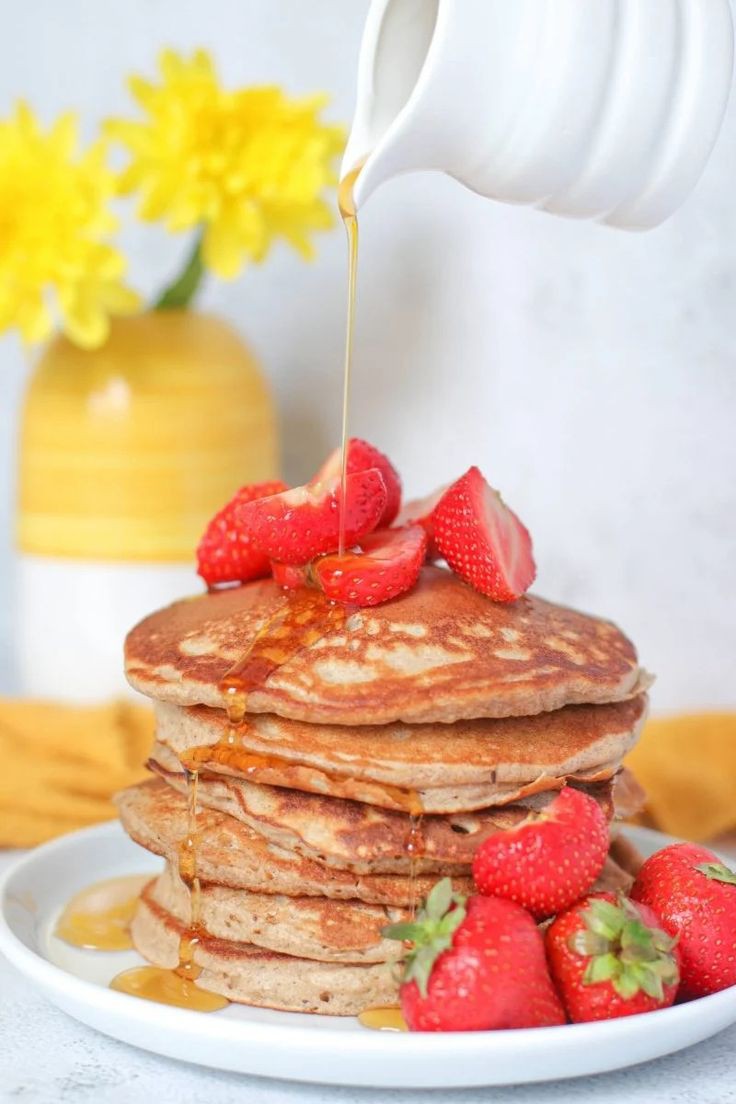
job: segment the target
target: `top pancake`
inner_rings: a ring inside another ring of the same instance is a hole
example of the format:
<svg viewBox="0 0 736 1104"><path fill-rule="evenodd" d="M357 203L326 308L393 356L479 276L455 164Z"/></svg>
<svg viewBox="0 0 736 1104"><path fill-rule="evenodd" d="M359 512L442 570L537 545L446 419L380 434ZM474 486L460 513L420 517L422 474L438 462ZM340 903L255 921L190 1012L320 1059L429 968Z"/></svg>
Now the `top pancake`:
<svg viewBox="0 0 736 1104"><path fill-rule="evenodd" d="M577 703L594 704L622 700L641 690L641 675L634 646L613 624L528 595L509 605L491 602L444 569L425 567L417 587L391 602L350 613L342 625L328 623L328 603L324 605L324 633L301 647L297 631L277 668L246 696L249 713L267 712L298 720L347 725L459 720L481 717L527 716ZM261 629L276 636L293 600L270 579L178 602L146 618L132 630L126 641L126 672L132 686L153 698L183 705L203 704L223 708L228 703L221 682L246 653Z"/></svg>

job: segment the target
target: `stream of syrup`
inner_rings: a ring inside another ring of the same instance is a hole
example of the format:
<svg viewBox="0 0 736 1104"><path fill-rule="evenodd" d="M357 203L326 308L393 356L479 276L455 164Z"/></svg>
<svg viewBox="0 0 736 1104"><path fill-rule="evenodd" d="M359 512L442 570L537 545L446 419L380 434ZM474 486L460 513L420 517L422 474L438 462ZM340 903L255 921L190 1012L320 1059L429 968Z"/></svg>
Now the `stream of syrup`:
<svg viewBox="0 0 736 1104"><path fill-rule="evenodd" d="M254 754L244 749L238 735L246 721L248 696L303 647L309 647L328 632L343 625L350 611L344 606L329 603L319 591L305 589L285 596L284 602L259 630L244 656L227 671L219 686L226 703L228 722L226 734L216 745L192 749L184 762L187 780L187 828L178 848L178 873L190 891L190 921L179 937L178 964L174 969L150 966L138 967L115 976L110 987L148 1000L211 1012L229 1003L226 998L200 988L195 984L202 971L194 956L205 933L201 925L201 889L198 865L197 801L199 772L203 763L215 761L248 773L284 763L279 757ZM341 180L338 190L338 206L346 230L348 245L348 293L343 382L341 444L341 487L339 529L339 555L345 552L345 509L349 407L355 312L358 248L358 225L353 189L361 168L359 164ZM416 793L386 786L412 818L404 848L410 859L410 876L412 888L416 883L417 865L424 849L421 827L421 804ZM358 1017L363 1026L388 1030L406 1030L406 1026L398 1008L368 1009ZM127 931L137 895L129 896L124 908L126 946L131 945ZM416 902L413 888L410 911L415 912ZM85 924L77 919L75 923L81 932Z"/></svg>
<svg viewBox="0 0 736 1104"><path fill-rule="evenodd" d="M355 312L355 302L357 279L358 245L358 223L353 194L353 190L361 168L360 163L341 179L338 189L338 207L346 231L348 247L348 283L346 336L344 357L341 440L341 487L339 537L339 556L345 555L345 514L344 507L346 492L349 407Z"/></svg>

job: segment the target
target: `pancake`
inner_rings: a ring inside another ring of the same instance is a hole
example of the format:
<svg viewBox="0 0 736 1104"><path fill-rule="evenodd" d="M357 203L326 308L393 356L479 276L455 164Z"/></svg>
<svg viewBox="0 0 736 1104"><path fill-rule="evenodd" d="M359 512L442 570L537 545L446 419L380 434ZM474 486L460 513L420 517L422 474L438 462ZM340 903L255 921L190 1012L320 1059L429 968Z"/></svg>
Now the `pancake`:
<svg viewBox="0 0 736 1104"><path fill-rule="evenodd" d="M277 952L329 962L370 963L396 960L401 955L401 944L382 938L381 931L388 924L409 918L408 910L368 904L357 901L338 901L315 897L291 897L258 893L205 883L202 887L200 925L213 937L240 943L249 943ZM181 923L188 924L191 916L190 891L178 876L175 868L168 864L166 869L149 887L150 899L173 915Z"/></svg>
<svg viewBox="0 0 736 1104"><path fill-rule="evenodd" d="M280 953L329 962L366 963L394 961L401 956L401 947L396 941L384 939L381 934L384 925L409 918L409 911L366 904L358 901L336 901L323 898L270 895L204 883L201 889L200 927L212 937L238 943L247 943ZM624 836L619 835L613 838L606 863L593 888L597 891L628 892L643 859ZM147 886L147 899L164 909L182 924L189 924L191 916L191 893L179 877L175 867L167 863L164 872Z"/></svg>
<svg viewBox="0 0 736 1104"><path fill-rule="evenodd" d="M415 879L399 874L359 874L318 863L277 846L239 820L211 809L202 808L197 818L199 837L197 860L199 876L205 882L262 893L292 896L322 896L337 900L360 900L370 904L406 907L427 894L439 875L419 874ZM180 842L188 831L187 804L185 798L160 778L122 790L115 797L123 827L132 839L148 850L176 864ZM469 876L452 877L457 892L468 893L473 888Z"/></svg>
<svg viewBox="0 0 736 1104"><path fill-rule="evenodd" d="M157 739L190 765L263 783L362 801L385 808L442 813L473 810L511 802L539 790L560 788L569 777L583 781L601 779L613 774L638 737L646 715L647 696L641 695L626 701L597 706L576 705L526 718L460 720L454 724L428 723L412 725L393 723L382 726L329 726L284 719L272 714L252 714L235 730L230 730L225 712L201 706L187 708L161 703L156 703ZM236 743L227 743L232 731Z"/></svg>
<svg viewBox="0 0 736 1104"><path fill-rule="evenodd" d="M149 697L182 705L202 704L222 708L228 704L222 682L267 625L279 658L275 669L248 694L247 710L316 723L352 725L455 720L482 717L528 716L578 703L596 704L628 699L643 687L642 675L633 645L613 624L527 595L510 604L493 603L444 569L425 567L416 587L389 603L349 613L340 626L325 599L322 605L322 624L304 647L297 644L305 629L294 628L296 598L290 597L271 580L258 581L179 602L146 618L130 632L126 642L126 673L131 684Z"/></svg>
<svg viewBox="0 0 736 1104"><path fill-rule="evenodd" d="M407 874L412 870L429 873L460 873L471 864L476 850L487 837L517 826L533 811L541 811L556 794L548 792L528 801L529 805L519 804L447 816L425 815L419 823L406 814L340 798L327 797L210 774L199 774L197 801L204 808L215 809L243 822L276 846L326 865L363 874L387 873ZM587 791L599 802L609 820L614 816L613 780L588 786ZM186 792L185 774L165 771L165 780L182 794ZM421 837L421 857L411 857L407 847L414 823L414 834Z"/></svg>
<svg viewBox="0 0 736 1104"><path fill-rule="evenodd" d="M369 1006L391 1005L397 1003L397 984L392 963L356 965L321 962L277 953L245 943L239 943L202 936L194 948L194 962L203 969L195 984L202 988L244 1004L287 1011L320 1013L332 1015L356 1015ZM150 892L144 890L130 929L134 946L150 963L169 968L177 966L180 935L185 928L176 918L153 901Z"/></svg>

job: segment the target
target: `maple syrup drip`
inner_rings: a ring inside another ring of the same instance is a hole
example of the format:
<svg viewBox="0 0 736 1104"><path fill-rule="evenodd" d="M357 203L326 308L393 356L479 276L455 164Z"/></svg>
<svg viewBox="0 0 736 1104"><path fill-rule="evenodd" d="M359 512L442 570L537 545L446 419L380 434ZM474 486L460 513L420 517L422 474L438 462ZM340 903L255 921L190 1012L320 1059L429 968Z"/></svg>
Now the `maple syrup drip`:
<svg viewBox="0 0 736 1104"><path fill-rule="evenodd" d="M224 736L214 744L195 747L180 754L180 760L187 770L203 770L214 765L227 767L240 775L265 784L276 785L287 785L288 772L301 768L310 769L321 779L327 780L336 790L347 781L348 777L296 760L270 753L250 751L239 742L239 727L228 726ZM380 792L389 800L389 806L415 816L421 815L422 807L418 792L382 783L370 783L371 789L377 797ZM324 795L327 791L316 782L312 792ZM310 782L301 780L298 788L306 788Z"/></svg>
<svg viewBox="0 0 736 1104"><path fill-rule="evenodd" d="M358 1016L358 1021L364 1027L375 1030L399 1032L405 1032L409 1029L399 1007L381 1007L363 1010Z"/></svg>
<svg viewBox="0 0 736 1104"><path fill-rule="evenodd" d="M220 684L220 688L228 704L228 717L232 726L242 723L245 715L248 694L262 686L271 674L301 650L312 645L332 629L342 627L349 614L349 607L331 602L319 591L304 588L287 594L283 603L259 630L246 652L226 673Z"/></svg>
<svg viewBox="0 0 736 1104"><path fill-rule="evenodd" d="M76 947L105 951L129 950L133 946L129 928L135 912L140 891L149 879L150 875L132 875L102 881L86 888L72 898L65 907L57 923L54 934L59 938Z"/></svg>
<svg viewBox="0 0 736 1104"><path fill-rule="evenodd" d="M197 820L198 806L197 799L200 764L215 752L236 754L237 730L244 724L249 693L263 684L272 673L302 648L310 646L332 628L343 625L350 611L346 607L330 603L321 592L305 590L286 595L286 600L261 628L243 657L228 671L219 685L227 704L228 730L216 748L209 746L191 749L186 758L187 800L187 828L178 848L178 874L190 891L190 922L180 935L177 966L173 969L145 966L123 972L111 981L111 988L153 1001L201 1011L215 1011L230 1003L226 998L199 988L195 983L202 969L195 961L196 950L206 933L201 924L201 890L197 861L199 838Z"/></svg>
<svg viewBox="0 0 736 1104"><path fill-rule="evenodd" d="M114 990L155 1002L202 1012L212 1012L224 1008L230 1003L227 998L197 987L191 978L183 976L175 970L152 966L141 966L124 971L111 980L110 987Z"/></svg>
<svg viewBox="0 0 736 1104"><path fill-rule="evenodd" d="M354 186L362 166L359 164L343 177L338 186L338 207L346 231L348 246L348 289L346 335L344 360L341 446L341 486L339 532L339 555L345 555L345 513L344 508L346 487L349 402L354 330L356 284L357 280L358 238L358 224L353 192Z"/></svg>
<svg viewBox="0 0 736 1104"><path fill-rule="evenodd" d="M410 882L410 894L409 907L412 919L415 917L417 908L417 878L419 861L425 853L425 842L422 827L422 815L411 815L409 829L404 844L404 851L409 856L410 864L409 874Z"/></svg>

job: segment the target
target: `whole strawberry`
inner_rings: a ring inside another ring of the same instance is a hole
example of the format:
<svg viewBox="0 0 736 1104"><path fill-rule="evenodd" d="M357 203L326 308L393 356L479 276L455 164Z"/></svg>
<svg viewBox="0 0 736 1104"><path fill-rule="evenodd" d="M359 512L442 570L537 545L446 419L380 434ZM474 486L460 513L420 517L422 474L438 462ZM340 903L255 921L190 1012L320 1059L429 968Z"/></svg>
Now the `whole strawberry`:
<svg viewBox="0 0 736 1104"><path fill-rule="evenodd" d="M656 912L663 926L670 934L678 937L682 961L681 998L690 999L716 992L736 984L736 873L728 869L714 853L704 847L688 843L680 843L665 848L648 857L639 872L631 892L632 898L647 905Z"/></svg>
<svg viewBox="0 0 736 1104"><path fill-rule="evenodd" d="M565 787L541 813L533 813L517 827L491 836L478 847L474 858L473 875L476 886L482 894L498 896L514 901L531 912L538 921L564 910L588 891L603 868L608 853L609 841L608 823L598 803L590 796L571 787Z"/></svg>
<svg viewBox="0 0 736 1104"><path fill-rule="evenodd" d="M197 572L210 587L218 583L243 582L267 576L271 571L269 558L254 547L250 535L237 521L236 513L243 504L283 492L289 488L281 480L248 485L239 489L235 495L210 521L197 548Z"/></svg>
<svg viewBox="0 0 736 1104"><path fill-rule="evenodd" d="M671 1006L677 993L679 977L679 952L674 939L660 927L658 918L648 907L610 893L589 896L558 916L547 929L545 940L550 970L571 1022L584 1022L617 1018Z"/></svg>
<svg viewBox="0 0 736 1104"><path fill-rule="evenodd" d="M392 925L384 931L385 936L414 944L407 958L400 993L402 1011L410 1031L467 1031L559 1025L565 1023L565 1015L551 981L545 959L543 940L531 916L519 906L505 900L473 896L467 899L453 893L449 878L435 884L415 922Z"/></svg>

